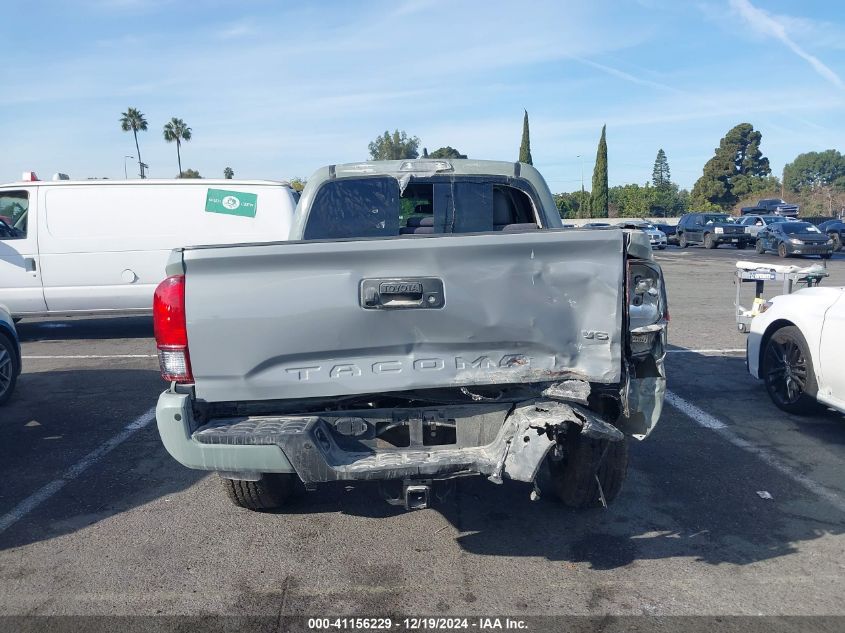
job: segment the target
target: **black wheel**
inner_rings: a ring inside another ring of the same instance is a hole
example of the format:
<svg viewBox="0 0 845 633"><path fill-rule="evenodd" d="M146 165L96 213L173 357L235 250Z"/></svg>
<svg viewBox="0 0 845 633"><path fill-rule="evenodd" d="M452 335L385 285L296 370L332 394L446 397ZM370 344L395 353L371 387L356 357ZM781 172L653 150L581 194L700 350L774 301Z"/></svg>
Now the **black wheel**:
<svg viewBox="0 0 845 633"><path fill-rule="evenodd" d="M7 336L0 334L0 405L8 401L14 389L19 371L19 360L17 356L16 347Z"/></svg>
<svg viewBox="0 0 845 633"><path fill-rule="evenodd" d="M678 244L680 248L687 248L689 245L686 238L685 234L682 233L678 239Z"/></svg>
<svg viewBox="0 0 845 633"><path fill-rule="evenodd" d="M778 245L777 252L779 257L784 258L788 257L788 252L787 252L785 244L782 243Z"/></svg>
<svg viewBox="0 0 845 633"><path fill-rule="evenodd" d="M706 234L704 237L704 247L708 249L714 249L719 245L715 241L711 234Z"/></svg>
<svg viewBox="0 0 845 633"><path fill-rule="evenodd" d="M601 489L608 504L618 496L627 473L628 456L626 440L612 442L590 438L573 433L566 436L565 454L562 460L554 461L550 456L546 461L546 480L542 488L553 493L564 505L575 508L600 507L601 501L596 475L601 483Z"/></svg>
<svg viewBox="0 0 845 633"><path fill-rule="evenodd" d="M768 340L764 349L761 373L768 392L775 405L788 413L801 414L810 413L819 408L814 398L817 392L817 384L807 343L797 327L787 326L776 331Z"/></svg>
<svg viewBox="0 0 845 633"><path fill-rule="evenodd" d="M224 487L231 501L237 506L256 511L271 510L281 507L296 489L298 478L292 474L264 473L258 481L232 480L234 479L223 478Z"/></svg>
<svg viewBox="0 0 845 633"><path fill-rule="evenodd" d="M741 241L736 244L736 248L739 250L743 250L746 249L747 244L743 241Z"/></svg>
<svg viewBox="0 0 845 633"><path fill-rule="evenodd" d="M764 254L766 250L764 246L763 241L758 239L756 242L756 246L755 249L758 254Z"/></svg>

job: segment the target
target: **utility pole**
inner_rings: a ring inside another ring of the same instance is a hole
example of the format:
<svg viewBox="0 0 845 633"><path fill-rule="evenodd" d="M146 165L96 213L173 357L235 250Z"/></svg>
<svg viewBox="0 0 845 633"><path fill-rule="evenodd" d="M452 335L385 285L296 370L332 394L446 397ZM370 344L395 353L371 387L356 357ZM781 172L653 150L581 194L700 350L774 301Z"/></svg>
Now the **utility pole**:
<svg viewBox="0 0 845 633"><path fill-rule="evenodd" d="M583 160L582 155L577 155L577 157L580 161L581 183L581 195L579 201L579 211L581 213L584 202L584 197L585 193L584 186Z"/></svg>
<svg viewBox="0 0 845 633"><path fill-rule="evenodd" d="M126 155L125 154L124 161L124 171L125 179L128 179L126 159L133 159L134 161L134 156Z"/></svg>

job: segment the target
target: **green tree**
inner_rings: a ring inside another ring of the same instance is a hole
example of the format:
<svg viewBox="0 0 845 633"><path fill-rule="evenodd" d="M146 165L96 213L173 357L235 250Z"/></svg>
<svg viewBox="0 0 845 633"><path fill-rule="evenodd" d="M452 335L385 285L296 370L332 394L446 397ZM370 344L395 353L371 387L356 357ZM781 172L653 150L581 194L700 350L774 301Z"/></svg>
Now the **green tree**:
<svg viewBox="0 0 845 633"><path fill-rule="evenodd" d="M408 137L405 131L400 132L397 128L392 134L387 131L369 143L368 148L372 160L391 160L414 159L419 156L418 149L420 142L419 137Z"/></svg>
<svg viewBox="0 0 845 633"><path fill-rule="evenodd" d="M226 167L224 170L224 178L227 179L233 179L234 175L234 170L230 167Z"/></svg>
<svg viewBox="0 0 845 633"><path fill-rule="evenodd" d="M307 183L307 179L299 177L295 177L289 180L289 184L295 191L300 192L302 191Z"/></svg>
<svg viewBox="0 0 845 633"><path fill-rule="evenodd" d="M669 185L671 182L670 171L668 161L664 151L661 147L658 151L654 164L652 176L652 183L654 187L659 188Z"/></svg>
<svg viewBox="0 0 845 633"><path fill-rule="evenodd" d="M694 185L691 195L693 206L704 209L716 207L728 210L744 195L760 186L771 171L768 159L762 155L760 148L762 134L749 123L741 123L733 128L722 138L714 156L705 164L702 175Z"/></svg>
<svg viewBox="0 0 845 633"><path fill-rule="evenodd" d="M194 179L201 179L202 177L198 171L189 168L185 170L180 172L179 178Z"/></svg>
<svg viewBox="0 0 845 633"><path fill-rule="evenodd" d="M533 165L530 146L529 121L527 110L524 110L524 114L522 136L519 153L519 162L525 163L531 165Z"/></svg>
<svg viewBox="0 0 845 633"><path fill-rule="evenodd" d="M426 156L424 151L424 157L435 159L466 159L467 155L462 154L457 150L449 146L442 147L435 150Z"/></svg>
<svg viewBox="0 0 845 633"><path fill-rule="evenodd" d="M140 176L142 179L146 177L139 147L137 135L137 131L147 131L148 125L143 114L136 108L129 107L126 112L122 113L120 121L122 130L126 132L133 131L140 171Z"/></svg>
<svg viewBox="0 0 845 633"><path fill-rule="evenodd" d="M560 193L554 195L555 203L561 218L568 219L579 217L579 212L582 200L581 191L577 191L569 193Z"/></svg>
<svg viewBox="0 0 845 633"><path fill-rule="evenodd" d="M169 122L164 125L163 131L163 135L166 142L176 142L177 150L177 157L180 174L182 172L180 147L181 149L181 140L190 141L192 137L191 128L187 126L183 120L178 118L173 117Z"/></svg>
<svg viewBox="0 0 845 633"><path fill-rule="evenodd" d="M590 217L608 217L608 168L607 159L606 126L603 125L601 134L597 150L596 161L592 181L592 187L590 201Z"/></svg>
<svg viewBox="0 0 845 633"><path fill-rule="evenodd" d="M795 159L784 167L783 176L783 186L796 193L808 188L822 188L845 185L845 156L836 150L831 149L821 152L811 152L799 154Z"/></svg>

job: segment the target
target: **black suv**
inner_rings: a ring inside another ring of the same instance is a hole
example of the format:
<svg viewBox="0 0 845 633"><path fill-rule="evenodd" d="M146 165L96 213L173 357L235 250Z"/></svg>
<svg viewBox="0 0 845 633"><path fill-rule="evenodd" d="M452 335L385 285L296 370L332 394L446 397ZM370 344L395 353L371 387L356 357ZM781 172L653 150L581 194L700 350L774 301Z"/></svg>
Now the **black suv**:
<svg viewBox="0 0 845 633"><path fill-rule="evenodd" d="M684 248L690 245L703 244L705 248L712 249L724 243L733 245L739 249L744 249L749 245L754 243L754 237L744 231L746 227L735 222L730 215L722 213L713 213L695 212L686 214L680 218L677 228L678 243L680 247Z"/></svg>

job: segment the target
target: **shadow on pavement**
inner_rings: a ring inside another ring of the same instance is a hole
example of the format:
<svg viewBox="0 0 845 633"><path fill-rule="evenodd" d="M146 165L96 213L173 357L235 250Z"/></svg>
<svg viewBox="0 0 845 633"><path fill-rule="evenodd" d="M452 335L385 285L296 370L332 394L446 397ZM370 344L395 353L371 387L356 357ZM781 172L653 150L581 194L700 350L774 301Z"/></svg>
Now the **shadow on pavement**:
<svg viewBox="0 0 845 633"><path fill-rule="evenodd" d="M61 479L67 472L153 407L163 384L157 371L119 368L70 371L49 371L24 374L13 398L0 412L0 517L11 512L47 485ZM154 421L133 434L56 493L0 534L0 550L19 546L73 532L114 515L187 488L206 474L182 468L162 447Z"/></svg>
<svg viewBox="0 0 845 633"><path fill-rule="evenodd" d="M594 569L617 569L644 560L680 558L716 565L724 563L744 565L784 556L799 551L805 542L845 531L845 515L754 455L739 448L667 405L659 426L645 442L631 441L629 477L621 494L609 509L573 510L562 507L552 499L529 500L531 486L507 481L499 487L480 477L460 479L451 495L433 504L433 511L441 513L460 533L455 539L466 552L484 556L539 557L562 562L586 562ZM795 419L780 412L769 402L764 389L745 373L744 363L734 358L704 356L690 353L672 362L676 375L683 378L672 389L688 384L694 397L679 393L723 420L742 436L746 421L769 426L787 439L795 433ZM338 512L378 519L405 511L384 502L375 483L327 484L294 503L284 514ZM812 466L814 460L827 459L835 472L842 459L840 446L845 442L845 424L839 414L824 414L798 422L803 444L830 446L832 452L824 454L778 441L779 450L793 451L783 459ZM746 407L727 417L707 407L711 397ZM757 490L771 491L775 500L760 499ZM412 538L423 541L433 538L431 534L415 534ZM841 482L818 481L835 490Z"/></svg>

